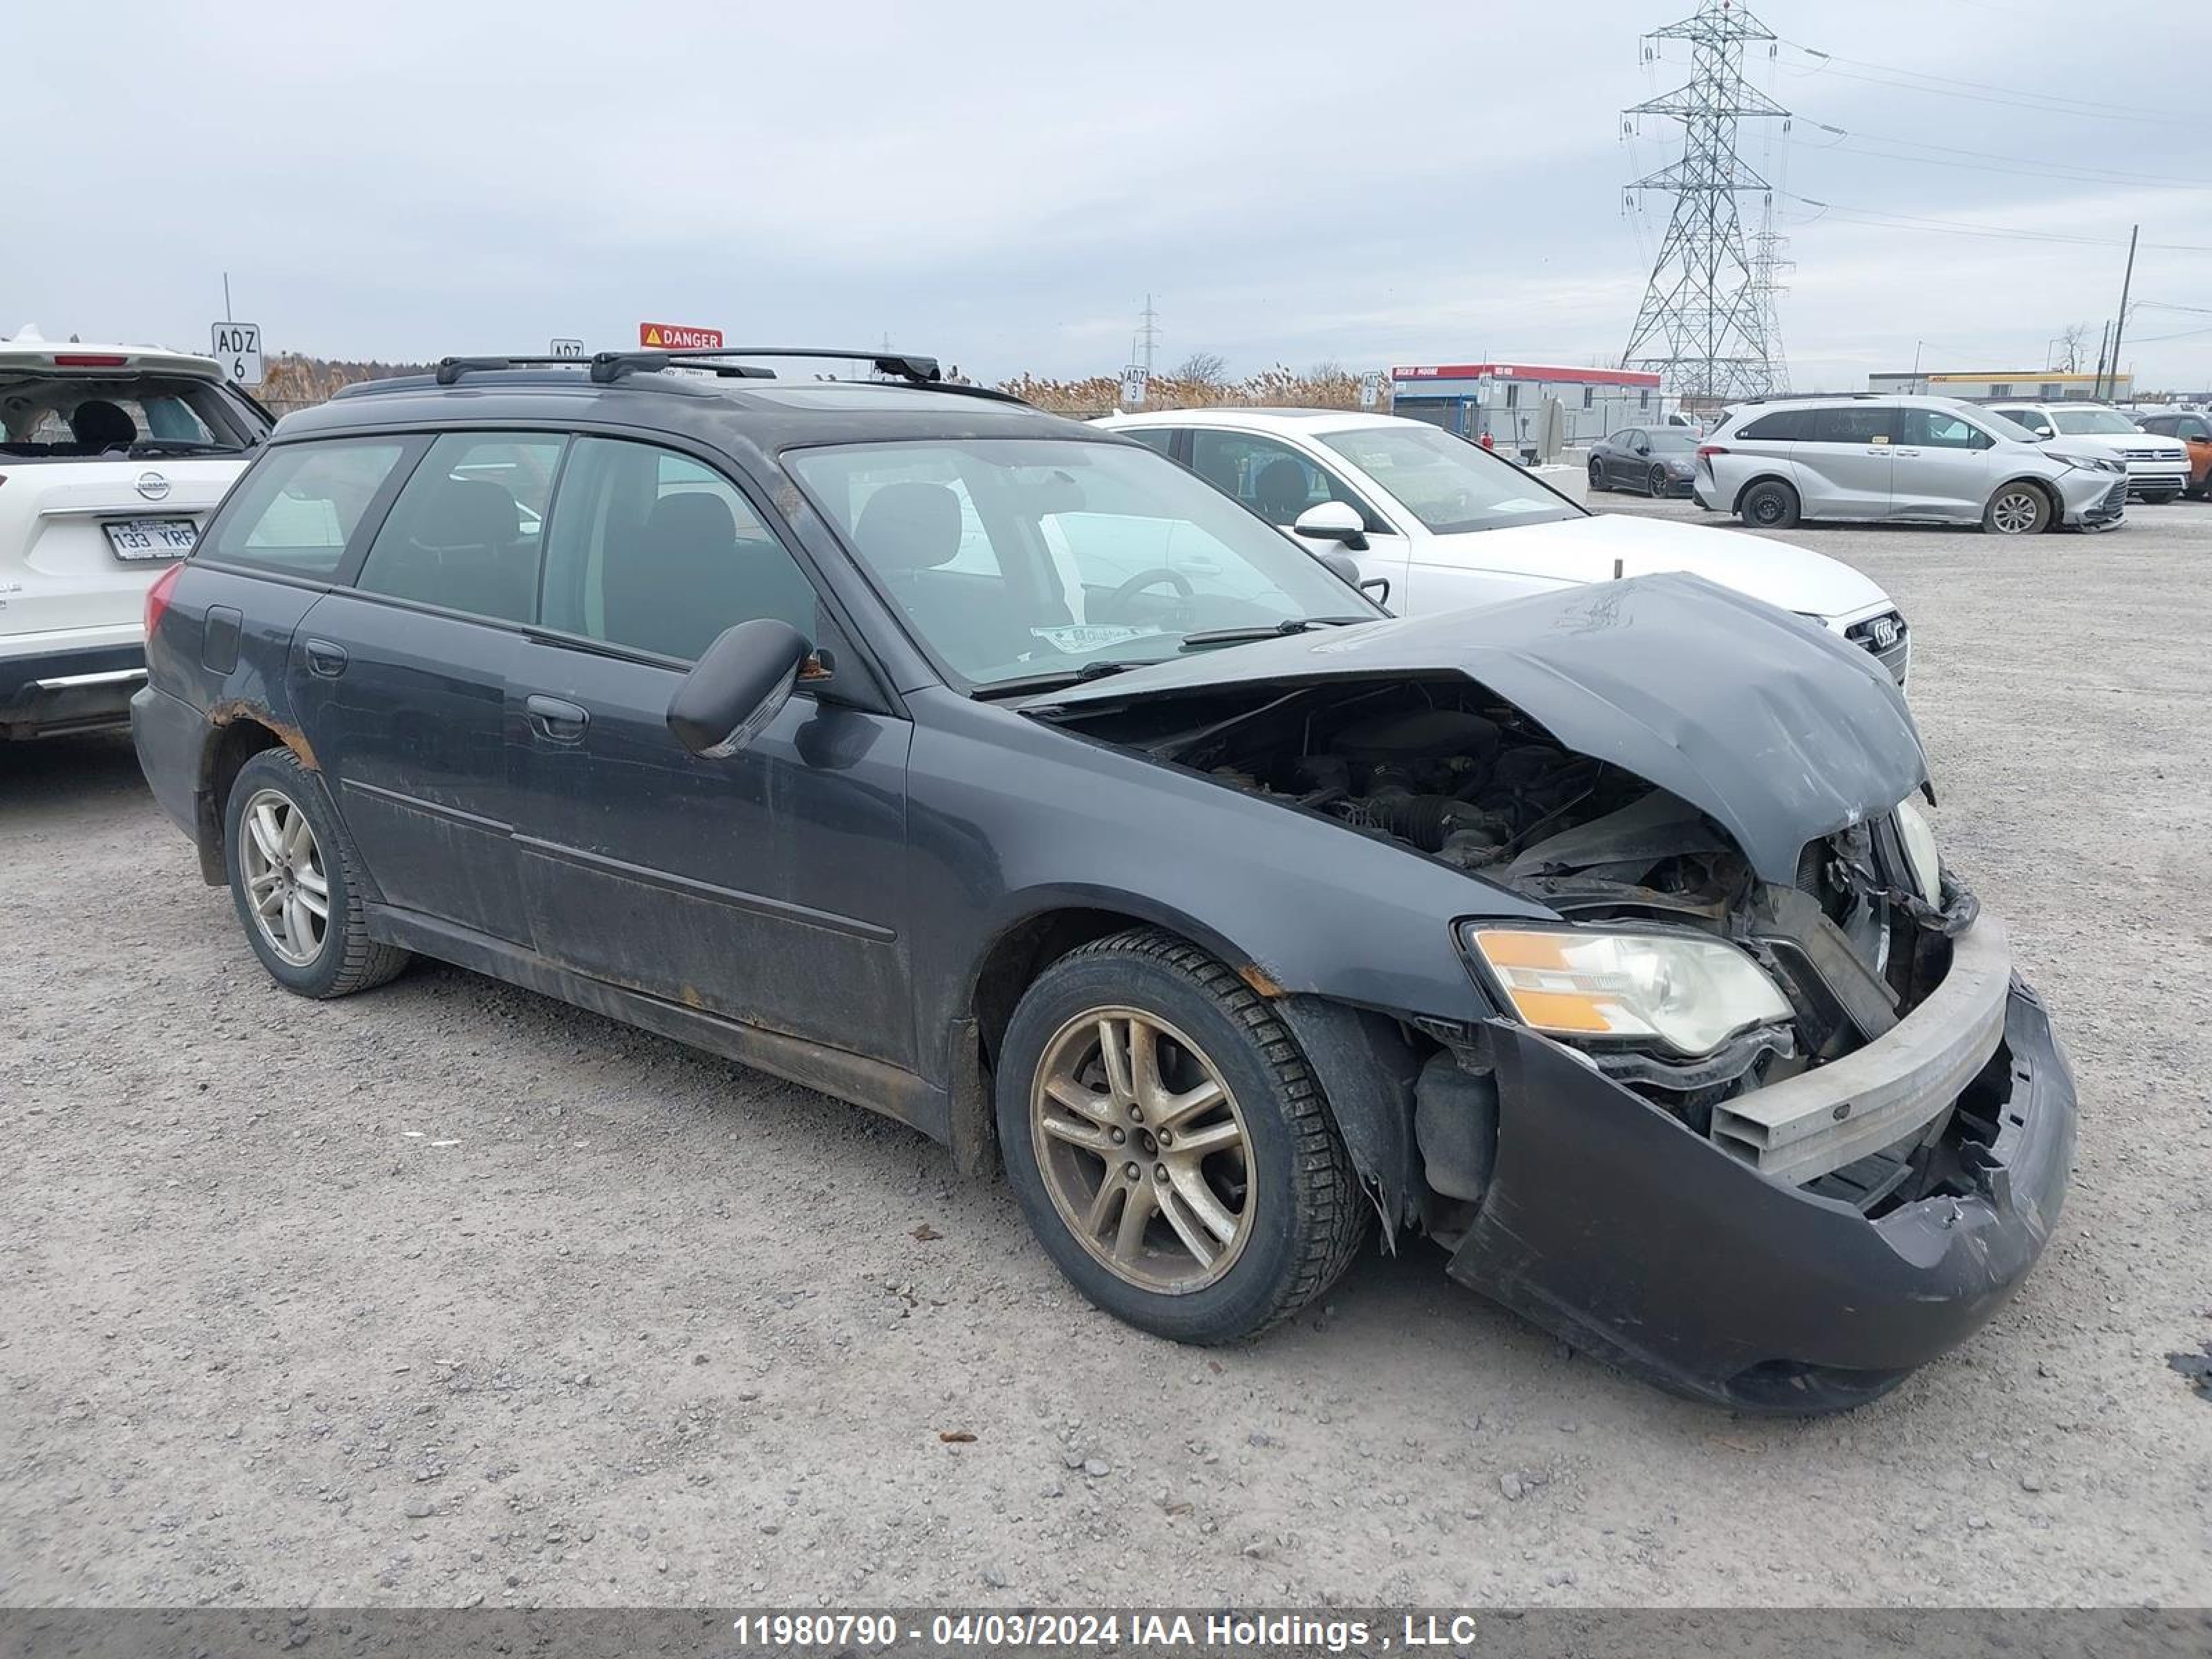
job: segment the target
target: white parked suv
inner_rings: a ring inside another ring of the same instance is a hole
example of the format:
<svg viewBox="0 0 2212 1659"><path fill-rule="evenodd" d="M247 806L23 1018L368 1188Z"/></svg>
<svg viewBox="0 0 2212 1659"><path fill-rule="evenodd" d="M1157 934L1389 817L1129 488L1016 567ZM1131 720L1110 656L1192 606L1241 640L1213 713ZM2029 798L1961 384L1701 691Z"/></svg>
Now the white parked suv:
<svg viewBox="0 0 2212 1659"><path fill-rule="evenodd" d="M2042 403L1991 402L1987 407L2055 447L2091 450L2123 462L2126 467L2130 493L2151 505L2176 500L2190 485L2191 467L2188 448L2176 439L2144 432L2130 416L2108 406L2080 403Z"/></svg>
<svg viewBox="0 0 2212 1659"><path fill-rule="evenodd" d="M1853 568L1816 553L1726 531L1626 514L1595 515L1510 461L1423 422L1357 411L1236 408L1109 416L1098 422L1188 466L1317 552L1349 550L1365 577L1388 579L1387 607L1401 615L1427 615L1593 581L1666 571L1688 571L1813 619L1875 653L1901 684L1905 679L1911 647L1905 621L1882 588Z"/></svg>
<svg viewBox="0 0 2212 1659"><path fill-rule="evenodd" d="M270 427L267 413L226 384L214 359L151 348L61 343L21 337L0 341L0 739L46 735L127 724L130 696L145 678L143 617L146 592L158 574L191 550L198 532Z"/></svg>

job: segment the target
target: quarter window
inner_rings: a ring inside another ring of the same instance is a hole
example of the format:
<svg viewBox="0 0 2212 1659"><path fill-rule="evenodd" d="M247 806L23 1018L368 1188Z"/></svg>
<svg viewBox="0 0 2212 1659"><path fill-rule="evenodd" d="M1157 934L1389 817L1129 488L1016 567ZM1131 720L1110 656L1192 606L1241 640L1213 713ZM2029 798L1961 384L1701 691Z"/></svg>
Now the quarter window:
<svg viewBox="0 0 2212 1659"><path fill-rule="evenodd" d="M284 445L270 451L246 477L206 544L205 556L223 562L308 577L328 577L336 572L367 508L398 465L407 448L399 440L350 439Z"/></svg>
<svg viewBox="0 0 2212 1659"><path fill-rule="evenodd" d="M528 622L534 613L545 510L565 439L547 434L448 434L437 439L406 483L379 532L356 582L361 590L503 621Z"/></svg>
<svg viewBox="0 0 2212 1659"><path fill-rule="evenodd" d="M722 475L692 458L653 445L587 437L577 439L562 474L560 495L548 533L542 623L547 628L684 661L695 660L721 632L740 622L772 617L789 623L811 641L820 637L814 588L743 495Z"/></svg>
<svg viewBox="0 0 2212 1659"><path fill-rule="evenodd" d="M1165 455L1170 454L1176 428L1164 427L1144 427L1123 429L1121 434Z"/></svg>
<svg viewBox="0 0 2212 1659"><path fill-rule="evenodd" d="M1741 429L1736 435L1745 441L1794 441L1807 437L1810 421L1810 412L1800 410L1782 410L1759 416Z"/></svg>

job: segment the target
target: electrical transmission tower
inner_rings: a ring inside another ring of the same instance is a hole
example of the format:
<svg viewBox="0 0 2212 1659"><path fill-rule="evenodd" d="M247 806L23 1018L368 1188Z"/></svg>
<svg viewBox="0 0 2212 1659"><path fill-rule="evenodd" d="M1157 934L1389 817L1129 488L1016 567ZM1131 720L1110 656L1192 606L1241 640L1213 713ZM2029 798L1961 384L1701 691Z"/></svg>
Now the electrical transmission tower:
<svg viewBox="0 0 2212 1659"><path fill-rule="evenodd" d="M1624 117L1664 116L1682 122L1686 136L1681 160L1629 184L1628 191L1665 191L1675 200L1623 361L1624 368L1660 371L1671 390L1682 396L1726 399L1765 394L1775 389L1779 354L1771 324L1771 282L1761 283L1748 251L1736 200L1740 192L1771 192L1771 185L1737 154L1738 122L1744 118L1786 118L1790 112L1743 81L1744 43L1776 39L1755 16L1730 0L1700 0L1696 15L1654 32L1652 40L1690 42L1693 72L1686 86L1624 111Z"/></svg>
<svg viewBox="0 0 2212 1659"><path fill-rule="evenodd" d="M1750 235L1752 283L1768 354L1770 392L1787 393L1790 387L1777 302L1778 295L1787 292L1787 285L1779 279L1795 270L1796 264L1785 254L1790 238L1774 230L1770 205L1759 231Z"/></svg>

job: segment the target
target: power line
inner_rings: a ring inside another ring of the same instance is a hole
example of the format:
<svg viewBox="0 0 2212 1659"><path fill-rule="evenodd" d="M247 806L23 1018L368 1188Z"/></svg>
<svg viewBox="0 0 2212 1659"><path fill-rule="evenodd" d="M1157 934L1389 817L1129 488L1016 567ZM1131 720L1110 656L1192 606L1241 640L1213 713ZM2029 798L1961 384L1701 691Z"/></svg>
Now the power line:
<svg viewBox="0 0 2212 1659"><path fill-rule="evenodd" d="M1779 40L1778 44L1819 61L1813 71L1896 88L2094 119L2107 119L2148 125L2201 127L2203 117L2166 112L2147 112L2138 107L2039 93L2011 84L1985 83L1937 76L1820 51L1793 41ZM1876 73L1856 73L1834 66L1844 63Z"/></svg>
<svg viewBox="0 0 2212 1659"><path fill-rule="evenodd" d="M2038 230L2027 228L1968 223L1918 216L1885 214L1792 194L1788 199L1820 210L1817 217L1832 215L1855 222L1935 230L1953 234L2077 246L2125 247L2129 240ZM2158 251L2212 254L2212 246L2145 242L2140 246Z"/></svg>
<svg viewBox="0 0 2212 1659"><path fill-rule="evenodd" d="M1832 125L1816 121L1809 124L1819 130L1838 135L1838 143L1819 145L1796 139L1784 139L1800 148L1824 152L1837 151L1903 162L1914 166L1932 166L2114 186L2164 188L2203 193L2212 191L2212 181L2191 180L2087 167L1936 145L1915 145L1915 141L1890 139L1855 133ZM1942 156L1902 155L1863 147L1866 143L1900 145L1987 158L1982 161L1946 159ZM1991 165L1997 162L2016 162L2015 166Z"/></svg>

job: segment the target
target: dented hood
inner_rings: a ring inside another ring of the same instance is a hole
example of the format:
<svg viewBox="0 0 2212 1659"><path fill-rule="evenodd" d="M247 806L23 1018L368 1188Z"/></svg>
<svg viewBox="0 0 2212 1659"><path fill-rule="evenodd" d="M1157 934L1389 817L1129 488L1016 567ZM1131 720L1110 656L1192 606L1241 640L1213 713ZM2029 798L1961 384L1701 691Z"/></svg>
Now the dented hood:
<svg viewBox="0 0 2212 1659"><path fill-rule="evenodd" d="M1199 653L1037 697L1024 706L1033 713L1114 707L1237 688L1461 673L1521 708L1570 749L1624 768L1705 811L1733 837L1764 881L1791 884L1804 844L1887 811L1928 781L1925 753L1899 689L1872 656L1811 623L1697 576L1670 573L1575 587L1474 611L1327 629Z"/></svg>

